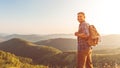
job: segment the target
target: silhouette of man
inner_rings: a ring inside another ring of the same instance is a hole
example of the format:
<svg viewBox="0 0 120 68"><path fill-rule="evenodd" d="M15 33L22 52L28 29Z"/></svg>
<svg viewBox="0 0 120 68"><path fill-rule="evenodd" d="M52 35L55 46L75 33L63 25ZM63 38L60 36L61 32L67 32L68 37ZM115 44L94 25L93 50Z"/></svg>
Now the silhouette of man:
<svg viewBox="0 0 120 68"><path fill-rule="evenodd" d="M87 41L86 41L89 35L89 30L88 23L86 23L85 18L85 13L83 12L79 12L77 15L78 22L80 23L79 26L78 32L75 32L75 36L77 36L78 44L77 60L77 68L93 68L92 60L91 56L92 52L92 47L88 45Z"/></svg>

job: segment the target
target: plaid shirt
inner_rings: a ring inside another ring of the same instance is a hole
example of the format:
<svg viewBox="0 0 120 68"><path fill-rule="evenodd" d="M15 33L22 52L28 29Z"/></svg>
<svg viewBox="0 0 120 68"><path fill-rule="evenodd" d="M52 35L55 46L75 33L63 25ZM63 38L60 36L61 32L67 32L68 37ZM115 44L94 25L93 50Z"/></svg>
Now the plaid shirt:
<svg viewBox="0 0 120 68"><path fill-rule="evenodd" d="M91 48L88 44L86 40L87 39L84 39L79 37L77 38L78 42L78 51L80 51ZM78 31L79 33L83 33L87 35L88 37L89 35L88 23L84 22L80 24L79 23L79 27Z"/></svg>

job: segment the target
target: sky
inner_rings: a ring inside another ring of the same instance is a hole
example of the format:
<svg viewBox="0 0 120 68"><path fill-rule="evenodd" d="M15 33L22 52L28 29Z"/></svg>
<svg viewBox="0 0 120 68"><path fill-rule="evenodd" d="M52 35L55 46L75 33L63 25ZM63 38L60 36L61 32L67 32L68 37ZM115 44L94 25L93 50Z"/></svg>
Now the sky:
<svg viewBox="0 0 120 68"><path fill-rule="evenodd" d="M64 34L73 34L78 30L78 26L79 24L77 20L77 13L81 11L86 13L86 22L90 23L88 24L92 24L96 27L100 34L120 34L120 25L119 27L120 19L120 7L119 9L120 4L119 0L0 0L0 33L20 34Z"/></svg>

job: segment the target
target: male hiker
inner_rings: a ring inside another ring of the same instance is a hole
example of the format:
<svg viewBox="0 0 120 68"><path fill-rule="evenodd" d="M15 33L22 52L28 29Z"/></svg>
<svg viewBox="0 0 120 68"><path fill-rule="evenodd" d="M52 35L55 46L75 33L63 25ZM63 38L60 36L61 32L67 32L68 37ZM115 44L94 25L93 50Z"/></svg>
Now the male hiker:
<svg viewBox="0 0 120 68"><path fill-rule="evenodd" d="M93 68L92 60L91 56L92 50L91 46L89 46L89 45L86 40L87 40L87 39L89 36L89 30L88 23L86 23L85 18L85 13L83 12L79 12L77 15L78 22L80 23L79 26L78 32L75 32L75 36L77 36L78 43L78 47L77 60L77 68Z"/></svg>

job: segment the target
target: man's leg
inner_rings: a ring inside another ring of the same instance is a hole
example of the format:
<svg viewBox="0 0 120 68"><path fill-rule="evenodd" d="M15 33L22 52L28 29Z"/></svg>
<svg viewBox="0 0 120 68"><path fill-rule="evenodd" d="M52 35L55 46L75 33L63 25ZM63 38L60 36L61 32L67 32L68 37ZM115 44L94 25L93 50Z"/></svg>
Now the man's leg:
<svg viewBox="0 0 120 68"><path fill-rule="evenodd" d="M78 52L77 60L78 58L77 62L78 60L77 64L77 68L85 68L86 66L87 57L90 51L90 49L85 49L87 50L79 51Z"/></svg>
<svg viewBox="0 0 120 68"><path fill-rule="evenodd" d="M77 62L78 60L77 67L78 68L85 68L86 65L86 61L87 57L85 54L79 53L78 54L78 58Z"/></svg>
<svg viewBox="0 0 120 68"><path fill-rule="evenodd" d="M86 61L86 68L93 68L92 59L92 50L90 50L90 52L88 54Z"/></svg>

